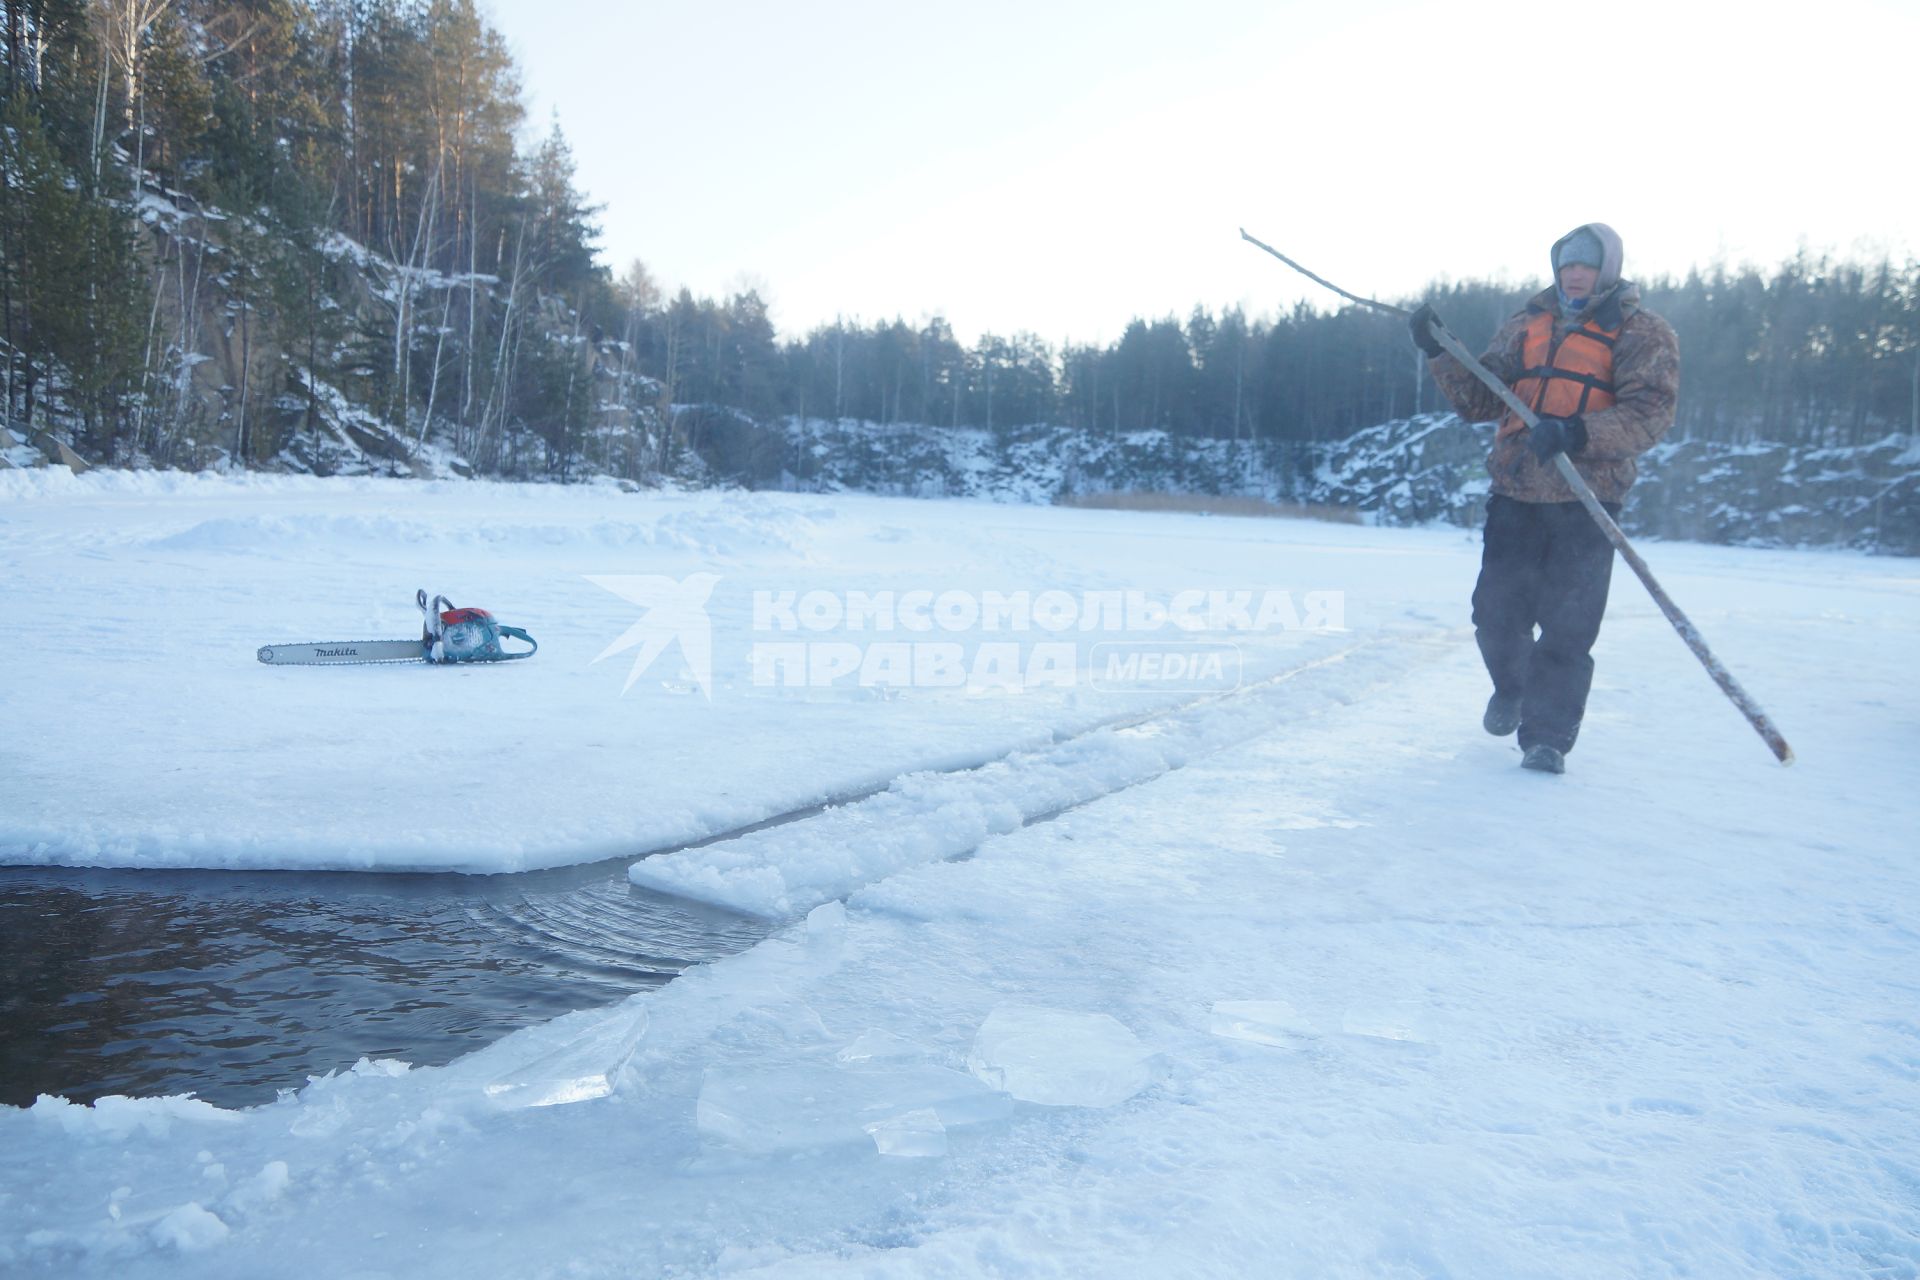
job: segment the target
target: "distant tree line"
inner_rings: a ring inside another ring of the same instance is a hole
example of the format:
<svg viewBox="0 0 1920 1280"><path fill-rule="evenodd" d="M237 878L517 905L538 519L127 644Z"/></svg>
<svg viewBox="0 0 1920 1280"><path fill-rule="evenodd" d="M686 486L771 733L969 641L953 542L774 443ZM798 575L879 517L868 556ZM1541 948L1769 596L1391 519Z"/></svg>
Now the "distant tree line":
<svg viewBox="0 0 1920 1280"><path fill-rule="evenodd" d="M1186 437L1335 440L1377 423L1444 407L1400 319L1355 307L1327 310L1301 305L1281 315L1249 318L1239 309L1131 322L1116 343L1052 347L1033 335L985 336L971 349L958 346L945 323L824 326L785 346L786 397L758 408L826 417L994 428L1039 421L1113 432L1158 429ZM1643 303L1673 323L1683 343L1682 399L1675 436L1737 443L1761 440L1808 445L1857 445L1894 432L1920 433L1920 262L1859 264L1802 253L1775 270L1715 268L1641 283ZM1434 286L1424 296L1476 352L1534 291L1481 283Z"/></svg>
<svg viewBox="0 0 1920 1280"><path fill-rule="evenodd" d="M576 187L571 150L556 123L532 146L517 144L525 114L512 57L472 0L0 0L0 407L15 429L56 428L95 459L192 465L218 455L243 465L278 464L330 421L372 422L402 444L444 443L486 473L570 475L582 467L637 474L671 465L684 406L721 406L762 420L785 415L1010 431L1034 423L1194 437L1326 440L1440 405L1400 321L1346 306L1250 316L1237 309L1133 320L1113 343L1053 343L1026 331L959 341L946 319L837 322L783 337L752 290L717 299L664 294L639 261L616 277L599 261L597 211ZM1920 262L1856 262L1802 253L1775 269L1717 267L1642 283L1646 304L1673 321L1683 341L1681 436L1842 445L1920 429ZM1477 281L1432 288L1427 296L1469 345L1483 343L1526 291Z"/></svg>

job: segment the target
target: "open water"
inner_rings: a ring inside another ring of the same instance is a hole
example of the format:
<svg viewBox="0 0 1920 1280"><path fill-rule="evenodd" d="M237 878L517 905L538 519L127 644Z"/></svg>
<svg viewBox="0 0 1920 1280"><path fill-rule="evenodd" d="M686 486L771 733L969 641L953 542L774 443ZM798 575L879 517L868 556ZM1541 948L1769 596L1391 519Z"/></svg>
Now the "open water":
<svg viewBox="0 0 1920 1280"><path fill-rule="evenodd" d="M0 868L0 1104L29 1105L42 1092L87 1102L103 1095L192 1094L227 1107L257 1104L366 1056L437 1066L524 1026L666 982L686 967L741 950L767 935L768 923L631 887L625 859L588 866L504 876Z"/></svg>

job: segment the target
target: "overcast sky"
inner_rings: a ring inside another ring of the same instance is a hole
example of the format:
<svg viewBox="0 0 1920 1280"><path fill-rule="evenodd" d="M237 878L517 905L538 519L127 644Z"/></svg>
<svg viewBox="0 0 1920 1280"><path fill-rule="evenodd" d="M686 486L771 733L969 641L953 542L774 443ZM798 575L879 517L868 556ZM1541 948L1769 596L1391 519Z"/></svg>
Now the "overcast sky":
<svg viewBox="0 0 1920 1280"><path fill-rule="evenodd" d="M1544 280L1546 247L1573 224L1606 220L1624 236L1630 277L1713 262L1776 264L1798 248L1902 257L1920 247L1919 110L1912 59L1920 43L1920 5L1911 0L1808 0L1735 4L1671 0L1547 6L1535 0L1248 2L1241 0L975 0L947 5L898 0L480 0L514 48L537 132L557 113L589 198L603 205L603 258L617 274L637 257L667 286L712 295L756 286L789 337L841 315L866 321L945 314L962 338L1027 329L1051 340L1112 340L1132 316L1186 315L1196 303L1267 313L1303 297L1337 302L1238 239L1240 226L1356 293L1407 296L1435 277Z"/></svg>

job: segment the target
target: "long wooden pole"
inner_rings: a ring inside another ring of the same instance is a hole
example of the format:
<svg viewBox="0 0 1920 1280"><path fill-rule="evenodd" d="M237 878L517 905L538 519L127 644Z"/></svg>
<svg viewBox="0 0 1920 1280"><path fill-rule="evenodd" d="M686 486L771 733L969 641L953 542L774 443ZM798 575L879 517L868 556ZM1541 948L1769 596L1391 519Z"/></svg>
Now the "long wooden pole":
<svg viewBox="0 0 1920 1280"><path fill-rule="evenodd" d="M1783 766L1795 761L1793 751L1771 719L1712 652L1699 631L1668 594L1564 452L1553 455L1559 473L1610 542L1636 574L1664 615L1725 695L1733 702ZM1490 371L1443 325L1436 322L1430 332L1440 345L1501 399L1530 429L1538 423L1537 415ZM1323 286L1357 304L1400 316L1409 316L1408 310L1349 293L1314 273L1241 229L1241 237Z"/></svg>

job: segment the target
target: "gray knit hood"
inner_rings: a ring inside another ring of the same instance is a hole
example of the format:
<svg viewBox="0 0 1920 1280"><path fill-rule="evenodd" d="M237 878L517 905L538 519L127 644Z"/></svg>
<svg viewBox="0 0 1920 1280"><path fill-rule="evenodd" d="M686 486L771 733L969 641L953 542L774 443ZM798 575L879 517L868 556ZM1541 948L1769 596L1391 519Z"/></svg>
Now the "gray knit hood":
<svg viewBox="0 0 1920 1280"><path fill-rule="evenodd" d="M1575 242L1590 237L1598 242L1601 260L1595 264L1599 273L1593 292L1597 296L1606 292L1622 280L1624 253L1620 236L1608 224L1593 222L1577 227L1554 243L1550 255L1552 278L1557 282L1563 252Z"/></svg>

